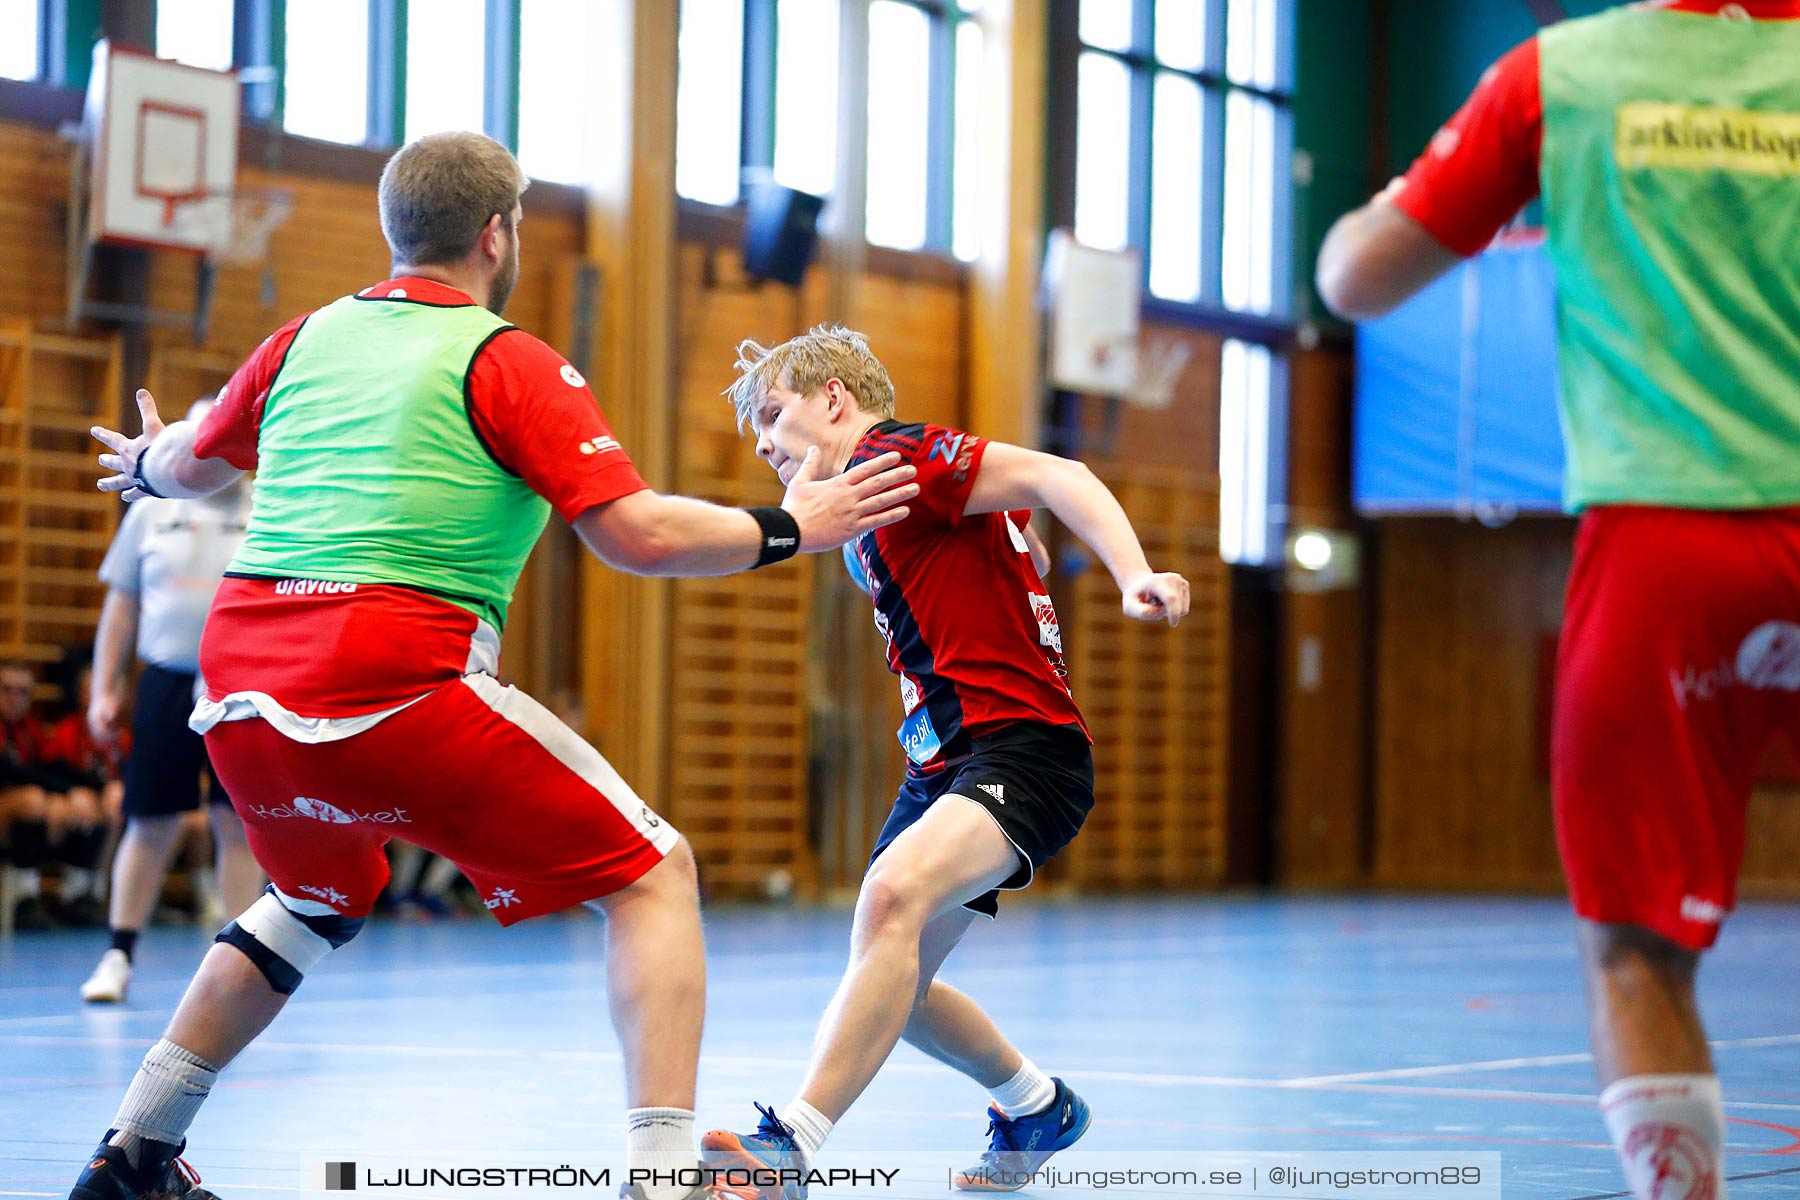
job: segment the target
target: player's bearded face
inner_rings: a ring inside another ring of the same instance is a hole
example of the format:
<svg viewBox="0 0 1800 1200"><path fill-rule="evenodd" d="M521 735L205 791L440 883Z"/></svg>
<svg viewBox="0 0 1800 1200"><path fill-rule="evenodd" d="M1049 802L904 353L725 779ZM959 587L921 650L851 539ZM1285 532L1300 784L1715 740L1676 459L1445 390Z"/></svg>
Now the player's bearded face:
<svg viewBox="0 0 1800 1200"><path fill-rule="evenodd" d="M519 266L519 243L517 213L516 212L504 234L505 250L491 285L487 306L495 315L501 315L517 282Z"/></svg>

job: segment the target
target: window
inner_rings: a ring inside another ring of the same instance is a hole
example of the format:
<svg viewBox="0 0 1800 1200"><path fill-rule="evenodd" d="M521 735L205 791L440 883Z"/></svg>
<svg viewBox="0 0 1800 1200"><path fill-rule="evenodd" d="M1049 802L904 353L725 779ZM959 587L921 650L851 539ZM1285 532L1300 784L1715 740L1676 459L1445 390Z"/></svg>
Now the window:
<svg viewBox="0 0 1800 1200"><path fill-rule="evenodd" d="M359 50L369 44L369 0L309 0L285 5L285 51L283 124L288 133L346 144L360 144L368 138L368 54Z"/></svg>
<svg viewBox="0 0 1800 1200"><path fill-rule="evenodd" d="M1078 240L1097 249L1121 250L1130 242L1128 188L1130 153L1130 71L1124 63L1107 55L1083 53L1078 66L1076 233Z"/></svg>
<svg viewBox="0 0 1800 1200"><path fill-rule="evenodd" d="M707 203L729 206L739 195L744 74L744 0L682 0L679 37L676 130L676 188L679 195Z"/></svg>
<svg viewBox="0 0 1800 1200"><path fill-rule="evenodd" d="M11 31L8 37L0 40L0 78L31 80L39 77L40 25L39 0L0 0L0 27Z"/></svg>
<svg viewBox="0 0 1800 1200"><path fill-rule="evenodd" d="M406 41L405 140L444 130L483 130L485 114L485 0L431 0L430 4L412 3L407 6Z"/></svg>
<svg viewBox="0 0 1800 1200"><path fill-rule="evenodd" d="M1281 528L1286 515L1280 499L1285 493L1286 413L1286 373L1283 359L1267 347L1233 339L1223 345L1220 375L1220 556L1227 562L1260 566L1279 561L1283 550Z"/></svg>
<svg viewBox="0 0 1800 1200"><path fill-rule="evenodd" d="M1000 147L989 145L983 121L985 33L978 22L966 20L959 23L956 30L954 166L952 176L954 202L953 221L953 253L965 262L976 258L982 247L984 195L981 187L983 164L1002 152ZM963 9L974 8L973 0L964 0Z"/></svg>
<svg viewBox="0 0 1800 1200"><path fill-rule="evenodd" d="M869 11L868 127L866 236L869 243L904 249L918 249L926 245L928 196L930 109L918 101L928 95L931 69L930 20L922 9L894 0L875 0Z"/></svg>
<svg viewBox="0 0 1800 1200"><path fill-rule="evenodd" d="M776 12L774 178L778 182L803 192L826 195L832 191L836 168L837 136L838 0L779 0Z"/></svg>
<svg viewBox="0 0 1800 1200"><path fill-rule="evenodd" d="M1185 305L1222 307L1251 315L1280 317L1289 308L1289 251L1293 0L1082 0L1079 16L1080 56L1076 67L1075 228L1080 241L1109 250L1134 245L1144 249L1146 288L1157 299Z"/></svg>
<svg viewBox="0 0 1800 1200"><path fill-rule="evenodd" d="M592 125L591 70L587 64L588 24L592 11L590 0L523 0L521 11L520 63L518 75L518 157L523 168L533 177L565 183L586 183L594 174L588 158Z"/></svg>
<svg viewBox="0 0 1800 1200"><path fill-rule="evenodd" d="M676 190L684 198L721 206L737 202L744 172L760 173L796 190L828 196L835 190L838 170L840 0L681 0L677 95ZM986 151L982 121L984 37L979 21L981 0L871 0L869 8L867 203L863 225L869 242L901 249L927 249L972 258L979 252L982 199L979 183Z"/></svg>
<svg viewBox="0 0 1800 1200"><path fill-rule="evenodd" d="M155 47L157 55L193 66L216 70L230 70L233 65L233 0L160 0L156 7Z"/></svg>

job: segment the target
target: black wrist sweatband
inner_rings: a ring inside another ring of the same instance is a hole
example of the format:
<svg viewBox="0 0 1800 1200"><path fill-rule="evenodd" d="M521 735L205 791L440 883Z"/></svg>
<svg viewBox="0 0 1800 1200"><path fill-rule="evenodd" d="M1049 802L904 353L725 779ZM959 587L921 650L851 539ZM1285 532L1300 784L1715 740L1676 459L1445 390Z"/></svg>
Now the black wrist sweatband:
<svg viewBox="0 0 1800 1200"><path fill-rule="evenodd" d="M778 507L756 507L743 510L755 519L761 532L761 547L758 558L752 569L789 559L800 551L800 531L798 523L785 509Z"/></svg>
<svg viewBox="0 0 1800 1200"><path fill-rule="evenodd" d="M146 446L144 453L139 456L128 476L136 490L140 491L146 495L155 498L167 498L164 494L158 491L148 482L144 470L149 448Z"/></svg>

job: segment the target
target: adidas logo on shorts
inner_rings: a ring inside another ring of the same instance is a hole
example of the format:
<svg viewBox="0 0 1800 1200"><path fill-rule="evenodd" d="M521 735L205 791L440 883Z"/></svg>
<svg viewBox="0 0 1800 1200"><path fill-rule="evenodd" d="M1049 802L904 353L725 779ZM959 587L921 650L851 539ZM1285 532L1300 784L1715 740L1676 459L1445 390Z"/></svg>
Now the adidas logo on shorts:
<svg viewBox="0 0 1800 1200"><path fill-rule="evenodd" d="M984 783L976 785L979 789L989 794L1000 804L1005 804L1003 784L988 784Z"/></svg>

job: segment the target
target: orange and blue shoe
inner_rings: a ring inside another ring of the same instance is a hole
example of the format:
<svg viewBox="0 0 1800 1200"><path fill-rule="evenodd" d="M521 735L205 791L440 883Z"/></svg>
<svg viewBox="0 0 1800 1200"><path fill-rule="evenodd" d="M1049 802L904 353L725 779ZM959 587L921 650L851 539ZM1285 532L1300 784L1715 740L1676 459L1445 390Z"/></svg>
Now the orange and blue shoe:
<svg viewBox="0 0 1800 1200"><path fill-rule="evenodd" d="M724 1183L725 1189L745 1200L806 1200L807 1189L804 1177L807 1169L804 1155L797 1143L793 1130L780 1119L773 1108L756 1103L761 1118L756 1133L740 1135L725 1131L709 1131L700 1140L702 1163L711 1169L742 1171L757 1182L749 1188L740 1187L735 1179Z"/></svg>
<svg viewBox="0 0 1800 1200"><path fill-rule="evenodd" d="M140 1153L141 1162L134 1166L124 1150L109 1143L114 1131L109 1129L106 1140L95 1151L71 1191L69 1200L218 1200L213 1193L198 1186L201 1177L179 1156L185 1148L185 1140L177 1145L146 1140Z"/></svg>
<svg viewBox="0 0 1800 1200"><path fill-rule="evenodd" d="M1055 1091L1051 1105L1039 1113L1012 1119L996 1106L988 1107L990 1144L975 1166L956 1172L952 1184L959 1190L982 1192L1008 1192L1020 1190L1054 1153L1069 1148L1085 1134L1091 1122L1090 1107L1059 1078L1052 1078Z"/></svg>

